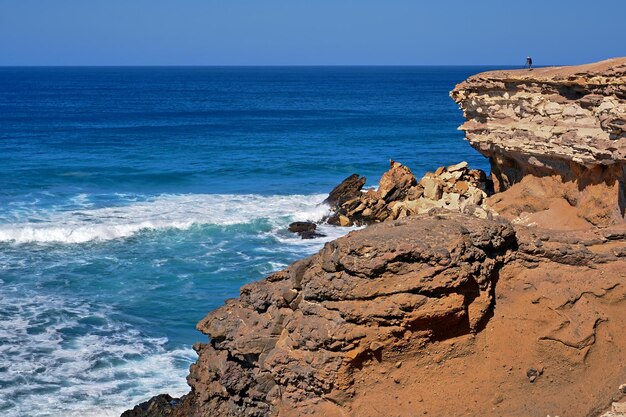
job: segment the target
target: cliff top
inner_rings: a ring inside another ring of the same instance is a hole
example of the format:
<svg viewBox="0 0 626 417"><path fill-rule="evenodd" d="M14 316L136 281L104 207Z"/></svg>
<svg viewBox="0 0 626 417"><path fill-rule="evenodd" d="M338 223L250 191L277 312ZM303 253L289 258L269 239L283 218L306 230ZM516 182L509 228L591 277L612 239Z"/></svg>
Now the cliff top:
<svg viewBox="0 0 626 417"><path fill-rule="evenodd" d="M609 77L606 82L612 84L623 84L626 80L626 57L619 57L593 63L575 66L554 66L529 69L509 70L499 70L484 72L473 76L468 79L466 83L474 81L487 79L503 81L526 80L551 81L571 81L575 82L582 77L588 82L590 78L601 77Z"/></svg>
<svg viewBox="0 0 626 417"><path fill-rule="evenodd" d="M459 104L467 121L461 127L471 145L484 155L493 159L498 154L504 157L517 157L517 166L533 166L544 171L542 175L565 174L571 171L562 167L563 162L573 162L587 166L610 165L626 161L626 56L579 66L548 67L529 70L503 70L480 73L457 85L450 95ZM518 182L524 175L511 181Z"/></svg>

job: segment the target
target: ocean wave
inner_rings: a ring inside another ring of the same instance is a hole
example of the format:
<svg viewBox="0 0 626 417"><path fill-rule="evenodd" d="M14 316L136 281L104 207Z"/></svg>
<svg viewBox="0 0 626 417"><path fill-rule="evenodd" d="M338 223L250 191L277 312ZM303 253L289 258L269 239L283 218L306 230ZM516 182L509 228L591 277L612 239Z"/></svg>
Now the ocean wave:
<svg viewBox="0 0 626 417"><path fill-rule="evenodd" d="M81 243L93 241L104 241L129 237L141 231L167 229L177 229L184 230L196 225L215 225L224 226L249 223L260 220L267 220L272 227L283 227L292 221L318 221L328 214L330 208L322 203L326 195L296 195L280 196L188 194L186 195L163 195L146 200L113 207L58 211L52 209L40 212L35 217L29 209L27 221L0 224L0 242L31 243ZM77 197L84 205L87 198L83 195Z"/></svg>
<svg viewBox="0 0 626 417"><path fill-rule="evenodd" d="M21 297L10 302L7 296L0 306L0 403L1 414L6 417L31 416L115 416L134 404L145 400L156 392L167 392L178 397L189 390L184 381L188 366L197 356L191 348L166 348L167 339L147 337L128 324L112 319L112 313L106 306L89 304L51 296L34 295L27 300Z"/></svg>

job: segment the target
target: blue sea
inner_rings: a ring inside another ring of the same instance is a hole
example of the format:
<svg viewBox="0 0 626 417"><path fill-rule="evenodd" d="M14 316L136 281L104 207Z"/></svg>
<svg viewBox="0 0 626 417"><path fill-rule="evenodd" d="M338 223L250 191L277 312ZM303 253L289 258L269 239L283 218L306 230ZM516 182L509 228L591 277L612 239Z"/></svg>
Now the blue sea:
<svg viewBox="0 0 626 417"><path fill-rule="evenodd" d="M447 93L469 75L491 68L479 67L163 67L0 68L0 416L116 416L129 407L158 393L183 394L188 390L185 380L189 365L197 358L190 345L208 339L193 327L209 311L222 305L225 299L238 296L239 288L320 249L326 241L345 234L349 229L321 226L326 238L303 241L285 229L292 220L320 220L329 210L321 203L332 188L351 173L366 175L368 186L375 186L392 158L407 165L419 176L440 166L466 160L474 167L488 170L487 162L467 144L458 128L464 117Z"/></svg>

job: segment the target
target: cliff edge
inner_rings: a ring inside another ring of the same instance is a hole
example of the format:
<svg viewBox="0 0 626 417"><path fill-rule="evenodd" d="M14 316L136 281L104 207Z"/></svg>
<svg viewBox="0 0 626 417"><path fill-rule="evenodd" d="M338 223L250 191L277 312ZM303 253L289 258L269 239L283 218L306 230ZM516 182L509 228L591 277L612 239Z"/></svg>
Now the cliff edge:
<svg viewBox="0 0 626 417"><path fill-rule="evenodd" d="M516 416L599 416L615 402L612 415L618 416L626 406L618 402L626 392L626 227L624 220L626 58L586 66L491 72L473 76L450 93L466 114L467 122L462 126L470 143L491 160L494 195L488 196L484 175L459 165L443 168L417 182L408 168L393 161L378 190L360 193L363 181L355 175L332 193L339 223L376 223L325 245L319 253L242 288L240 296L207 315L196 327L211 339L195 346L199 356L187 379L192 391L178 400L163 394L124 413L123 417L294 416Z"/></svg>
<svg viewBox="0 0 626 417"><path fill-rule="evenodd" d="M524 70L486 72L471 77L453 90L450 96L461 106L467 121L459 128L465 131L467 139L474 148L490 159L495 192L516 188L505 196L509 200L499 204L501 196L493 199L492 204L497 211L527 224L544 220L530 214L548 210L560 217L564 227L578 228L586 224L604 226L624 221L626 204L626 58L616 58L592 64L572 67L554 67Z"/></svg>

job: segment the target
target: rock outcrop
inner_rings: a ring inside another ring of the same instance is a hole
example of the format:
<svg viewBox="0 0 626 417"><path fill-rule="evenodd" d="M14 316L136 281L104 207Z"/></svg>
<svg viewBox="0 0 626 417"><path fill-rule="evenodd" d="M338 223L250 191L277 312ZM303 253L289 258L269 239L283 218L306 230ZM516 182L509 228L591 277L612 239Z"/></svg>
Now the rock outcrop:
<svg viewBox="0 0 626 417"><path fill-rule="evenodd" d="M319 237L324 237L325 235L321 233L317 232L317 225L312 222L308 222L298 221L290 224L288 228L290 232L298 234L302 239L311 239Z"/></svg>
<svg viewBox="0 0 626 417"><path fill-rule="evenodd" d="M426 344L480 331L489 317L499 270L516 243L511 225L450 213L440 215L415 217L374 225L327 244L319 254L300 261L262 281L243 286L240 299L227 301L225 306L212 312L196 327L210 337L210 343L195 345L200 359L192 366L188 381L193 390L169 411L173 415L216 416L258 416L300 414L310 411L316 415L342 415L355 392L353 386L365 363L393 356L412 356Z"/></svg>
<svg viewBox="0 0 626 417"><path fill-rule="evenodd" d="M580 67L497 72L476 75L451 92L469 119L463 127L471 144L491 160L494 195L487 196L489 180L463 163L441 168L418 181L407 167L393 161L376 190L361 191L366 179L354 174L334 190L327 201L337 210L333 221L341 225L372 224L325 245L320 252L241 289L241 297L212 312L196 326L210 341L194 346L199 355L187 379L192 391L178 400L163 394L126 412L123 417L295 416L460 416L621 416L626 408L626 354L626 225L624 221L624 191L625 157L624 114L626 58ZM476 215L479 209L499 215Z"/></svg>
<svg viewBox="0 0 626 417"><path fill-rule="evenodd" d="M487 220L443 210L440 214L420 215L373 225L327 244L322 251L260 281L243 287L240 298L231 300L200 322L197 328L210 337L209 343L194 346L200 356L187 377L192 392L177 400L162 395L127 412L123 417L294 416L314 415L371 417L428 415L445 416L468 414L494 416L599 415L620 397L614 388L626 382L626 369L623 365L626 338L626 223L608 228L572 232L513 226L502 220Z"/></svg>
<svg viewBox="0 0 626 417"><path fill-rule="evenodd" d="M546 210L554 204L559 215L566 215L558 207L571 207L571 214L590 224L604 226L625 220L626 201L626 57L575 67L557 67L512 71L496 71L479 74L456 86L450 94L463 110L467 120L461 127L471 145L490 159L495 192L501 192L525 181L519 188L522 201L500 204L500 210L508 205L511 218ZM526 194L528 189L542 189L528 198ZM525 222L529 224L535 219L529 218Z"/></svg>
<svg viewBox="0 0 626 417"><path fill-rule="evenodd" d="M469 168L467 163L463 162L445 167L440 167L433 173L427 173L418 181L409 168L398 162L391 160L389 171L383 174L377 189L370 189L362 193L361 189L365 182L365 178L354 174L336 187L326 201L330 203L334 214L327 219L328 223L341 226L364 225L399 219L404 217L426 213L434 209L445 209L456 212L467 213L486 219L491 214L485 204L489 187L484 171ZM341 194L342 198L337 198L337 190L350 190L348 194ZM351 187L357 177L362 179L358 188Z"/></svg>

